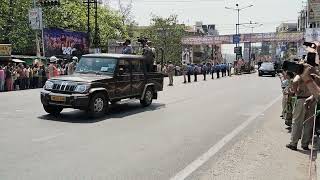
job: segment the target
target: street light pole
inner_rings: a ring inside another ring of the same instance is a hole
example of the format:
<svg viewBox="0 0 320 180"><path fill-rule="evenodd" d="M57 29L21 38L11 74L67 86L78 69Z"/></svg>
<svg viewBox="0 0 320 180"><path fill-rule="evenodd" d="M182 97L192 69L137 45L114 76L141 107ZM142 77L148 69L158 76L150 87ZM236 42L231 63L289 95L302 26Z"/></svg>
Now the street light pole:
<svg viewBox="0 0 320 180"><path fill-rule="evenodd" d="M253 6L254 5L250 5L243 7L240 8L238 3L237 5L236 3L236 8L229 7L225 7L226 9L230 9L236 11L237 11L237 18L238 20L236 26L236 36L239 36L240 34L240 11ZM237 47L238 47L240 42L238 43L237 41L236 46ZM238 55L236 55L236 59L238 60Z"/></svg>

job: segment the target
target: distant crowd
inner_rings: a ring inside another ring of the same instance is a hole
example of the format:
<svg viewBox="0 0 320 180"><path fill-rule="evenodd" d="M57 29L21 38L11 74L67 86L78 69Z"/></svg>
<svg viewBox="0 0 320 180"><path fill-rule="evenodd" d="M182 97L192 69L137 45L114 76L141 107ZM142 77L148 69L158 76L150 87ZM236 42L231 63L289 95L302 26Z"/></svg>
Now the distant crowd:
<svg viewBox="0 0 320 180"><path fill-rule="evenodd" d="M47 79L58 76L63 75L71 75L75 71L76 63L78 59L76 57L72 58L72 62L67 62L61 61L59 64L59 59L53 56L50 60L49 64L46 66L41 63L35 63L32 65L28 65L20 63L18 64L10 63L4 66L0 64L0 92L7 91L11 91L29 89L39 88L43 87Z"/></svg>

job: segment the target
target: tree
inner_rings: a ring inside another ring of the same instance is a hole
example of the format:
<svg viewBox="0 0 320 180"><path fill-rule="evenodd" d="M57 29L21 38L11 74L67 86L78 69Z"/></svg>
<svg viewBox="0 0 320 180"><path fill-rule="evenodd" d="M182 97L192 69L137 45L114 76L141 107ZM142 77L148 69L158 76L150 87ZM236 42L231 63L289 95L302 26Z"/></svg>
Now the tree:
<svg viewBox="0 0 320 180"><path fill-rule="evenodd" d="M169 61L169 60L177 64L181 63L182 46L181 41L182 38L185 34L185 26L181 24L178 24L177 16L175 15L170 15L169 17L165 18L157 16L153 16L151 26L146 29L141 35L145 37L152 41L153 46L157 49L163 48L164 52L164 58L165 62ZM160 61L160 57L158 55L157 61Z"/></svg>
<svg viewBox="0 0 320 180"><path fill-rule="evenodd" d="M13 52L17 54L35 54L36 51L35 46L35 31L29 27L28 12L32 7L32 0L0 0L0 42L5 42L8 38L13 46ZM84 32L87 32L87 9L83 1L75 0L61 0L61 5L54 7L43 7L44 23L45 27L52 27ZM112 10L106 6L98 6L98 17L100 41L103 46L107 44L107 40L111 38L122 38L127 36L127 28L122 23L122 16L117 12ZM91 27L94 29L94 13L91 13L90 20L91 18ZM10 10L10 1L14 2ZM94 12L92 5L91 7L91 12ZM91 37L93 37L94 30L92 31Z"/></svg>

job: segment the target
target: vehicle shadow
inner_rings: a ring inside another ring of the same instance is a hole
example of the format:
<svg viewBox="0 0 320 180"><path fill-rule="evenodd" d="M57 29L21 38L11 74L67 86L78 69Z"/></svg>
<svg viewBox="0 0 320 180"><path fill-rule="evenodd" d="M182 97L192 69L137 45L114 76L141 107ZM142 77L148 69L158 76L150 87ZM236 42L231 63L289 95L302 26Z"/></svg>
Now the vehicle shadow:
<svg viewBox="0 0 320 180"><path fill-rule="evenodd" d="M38 117L39 119L67 123L94 123L107 120L116 118L118 119L145 112L150 111L155 111L159 109L165 108L165 104L158 103L154 103L148 107L143 107L138 103L130 103L126 104L120 104L112 105L110 108L109 113L102 117L97 118L89 116L86 112L78 110L71 111L67 112L62 112L60 115L56 116L47 114Z"/></svg>

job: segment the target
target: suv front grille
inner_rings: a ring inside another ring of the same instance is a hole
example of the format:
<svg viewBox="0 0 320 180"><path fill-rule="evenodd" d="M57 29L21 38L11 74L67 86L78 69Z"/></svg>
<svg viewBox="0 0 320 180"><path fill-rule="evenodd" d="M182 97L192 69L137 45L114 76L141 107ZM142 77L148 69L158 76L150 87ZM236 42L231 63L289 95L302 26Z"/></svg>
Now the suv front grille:
<svg viewBox="0 0 320 180"><path fill-rule="evenodd" d="M54 82L53 89L52 89L53 91L66 92L73 92L75 90L76 86L77 85L71 82L63 81L60 82Z"/></svg>

